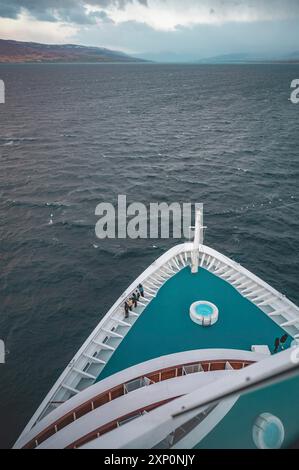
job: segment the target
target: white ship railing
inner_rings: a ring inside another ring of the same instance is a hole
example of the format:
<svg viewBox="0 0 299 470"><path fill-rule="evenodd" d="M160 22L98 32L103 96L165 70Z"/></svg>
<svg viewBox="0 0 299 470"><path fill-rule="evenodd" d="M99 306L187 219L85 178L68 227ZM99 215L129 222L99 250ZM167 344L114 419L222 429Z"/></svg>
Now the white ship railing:
<svg viewBox="0 0 299 470"><path fill-rule="evenodd" d="M276 290L258 277L236 262L219 253L215 250L204 245L201 250L200 259L201 257L200 265L211 272L224 280L233 286L242 296L246 298L254 304L290 335L296 339L299 339L299 308L284 295Z"/></svg>
<svg viewBox="0 0 299 470"><path fill-rule="evenodd" d="M162 285L170 278L190 263L192 247L192 242L173 247L147 268L121 296L104 317L74 357L48 394L24 430L23 434L33 427L40 419L70 398L93 384L120 343L150 302L154 299ZM144 285L145 295L138 303L138 308L131 311L128 319L124 319L124 302L137 289L139 284Z"/></svg>
<svg viewBox="0 0 299 470"><path fill-rule="evenodd" d="M230 376L228 381L227 376L199 388L189 394L175 400L139 418L133 423L128 423L124 429L120 427L111 432L100 437L83 446L83 449L152 449L168 437L175 430L189 422L205 410L207 406L218 403L223 406L234 397L245 396L248 391L242 392L242 389L251 386L255 392L255 384L268 380L272 377L283 373L294 367L291 357L291 351L283 351L277 355L268 357ZM190 449L199 443L218 423L225 414L221 414L220 419L205 420L202 432L194 436L194 431L172 448ZM258 391L261 385L256 385Z"/></svg>
<svg viewBox="0 0 299 470"><path fill-rule="evenodd" d="M24 440L19 442L19 448L32 449L36 448L48 439L88 414L102 407L123 396L131 393L138 389L148 387L158 383L187 375L199 373L208 374L213 373L216 378L215 372L237 371L265 358L265 355L246 351L209 349L207 350L188 351L158 358L127 369L94 385L71 399L67 403L48 415L41 421L26 435Z"/></svg>
<svg viewBox="0 0 299 470"><path fill-rule="evenodd" d="M174 247L164 254L157 260L142 274L134 282L122 295L104 317L80 349L53 387L26 427L22 435L33 427L37 421L66 401L71 397L79 393L94 383L116 349L147 306L155 297L163 284L182 269L191 264L191 258L194 247L193 243L185 243ZM199 259L200 267L208 270L232 285L245 297L252 302L287 332L294 337L299 339L299 308L283 295L243 267L215 250L203 245L199 248ZM145 287L145 299L141 298L137 308L130 315L128 319L124 318L124 302L137 288L140 283Z"/></svg>

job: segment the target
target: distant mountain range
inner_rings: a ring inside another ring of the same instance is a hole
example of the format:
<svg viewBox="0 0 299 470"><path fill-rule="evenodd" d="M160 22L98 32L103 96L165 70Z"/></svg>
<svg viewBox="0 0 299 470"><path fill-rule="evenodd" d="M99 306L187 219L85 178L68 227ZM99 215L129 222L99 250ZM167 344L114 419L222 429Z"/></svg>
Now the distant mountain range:
<svg viewBox="0 0 299 470"><path fill-rule="evenodd" d="M196 62L198 63L205 64L231 64L270 63L299 63L299 52L293 52L289 54L281 55L256 55L243 53L235 54L231 54L221 55L202 59Z"/></svg>
<svg viewBox="0 0 299 470"><path fill-rule="evenodd" d="M182 52L177 52L159 51L161 52L151 53L136 54L135 57L138 58L159 63L178 63L201 64L228 64L273 63L299 63L299 51L286 54L269 55L263 54L257 55L246 53L236 53L221 55L198 59L194 54L185 54Z"/></svg>
<svg viewBox="0 0 299 470"><path fill-rule="evenodd" d="M110 63L114 62L129 63L155 62L158 63L183 63L206 64L234 64L267 63L299 63L299 51L283 55L255 55L247 53L239 53L220 55L204 58L199 60L194 57L194 53L189 56L183 53L162 51L155 53L136 54L131 56L119 51L115 51L99 47L91 47L71 44L59 45L52 45L29 42L23 42L11 40L0 40L0 63L89 63Z"/></svg>
<svg viewBox="0 0 299 470"><path fill-rule="evenodd" d="M101 63L122 62L126 63L135 62L144 62L144 60L127 55L124 53L103 48L95 47L89 47L78 45L69 44L63 45L51 45L28 42L22 42L10 40L0 40L0 63L30 63L34 62L45 63L49 63L68 62L73 63L77 62L92 63Z"/></svg>
<svg viewBox="0 0 299 470"><path fill-rule="evenodd" d="M198 58L195 54L187 54L183 52L159 51L161 52L149 52L137 54L134 54L134 57L148 61L152 62L161 63L193 63L197 62Z"/></svg>

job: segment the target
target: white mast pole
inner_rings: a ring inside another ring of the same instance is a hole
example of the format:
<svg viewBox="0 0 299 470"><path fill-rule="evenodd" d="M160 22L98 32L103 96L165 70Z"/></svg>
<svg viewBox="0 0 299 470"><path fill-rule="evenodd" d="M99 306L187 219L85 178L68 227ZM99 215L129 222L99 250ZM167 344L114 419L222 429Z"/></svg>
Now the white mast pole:
<svg viewBox="0 0 299 470"><path fill-rule="evenodd" d="M203 229L204 231L203 220L203 208L199 209L199 207L196 211L195 220L195 230L193 246L192 257L192 265L191 270L193 274L194 274L198 273L199 265L199 251L200 245L204 244L203 243L204 237Z"/></svg>

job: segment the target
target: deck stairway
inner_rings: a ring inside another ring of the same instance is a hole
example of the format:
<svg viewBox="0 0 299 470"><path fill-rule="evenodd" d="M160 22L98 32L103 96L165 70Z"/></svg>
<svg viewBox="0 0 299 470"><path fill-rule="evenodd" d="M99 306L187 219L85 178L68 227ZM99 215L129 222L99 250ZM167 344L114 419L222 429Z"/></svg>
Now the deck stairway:
<svg viewBox="0 0 299 470"><path fill-rule="evenodd" d="M221 278L230 284L244 297L253 303L295 339L299 341L299 311L297 307L287 300L285 296L275 291L264 283L254 276L249 276L247 271L242 268L239 264L233 262L229 264L210 255L204 252L200 254L200 266L205 269Z"/></svg>
<svg viewBox="0 0 299 470"><path fill-rule="evenodd" d="M159 290L170 278L192 263L192 244L184 244L174 248L158 260L131 286L131 290L126 291L103 319L70 364L67 370L49 394L46 406L42 409L39 420L62 403L95 383L109 360L123 339L152 300L156 297ZM259 308L290 335L299 341L299 309L283 295L279 293L240 265L203 244L200 248L199 262L200 266L229 283L245 297ZM144 285L145 297L140 299L137 308L133 309L128 318L124 318L124 301L135 291L140 281Z"/></svg>
<svg viewBox="0 0 299 470"><path fill-rule="evenodd" d="M144 289L144 297L141 297L137 307L130 312L129 318L125 318L123 302L129 297L128 293L122 296L122 301L109 317L92 339L85 351L80 355L79 359L69 364L70 371L60 386L47 407L41 415L39 420L68 399L84 390L96 382L103 369L125 336L135 323L151 301L155 298L160 288L173 276L190 264L191 260L191 253L185 252L174 257L157 269L142 282Z"/></svg>

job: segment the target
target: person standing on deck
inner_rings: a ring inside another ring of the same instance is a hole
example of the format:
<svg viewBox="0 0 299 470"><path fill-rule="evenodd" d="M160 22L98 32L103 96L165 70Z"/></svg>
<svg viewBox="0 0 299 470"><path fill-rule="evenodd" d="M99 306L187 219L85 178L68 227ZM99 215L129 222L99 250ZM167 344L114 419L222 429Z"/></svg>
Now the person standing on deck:
<svg viewBox="0 0 299 470"><path fill-rule="evenodd" d="M278 352L280 345L280 338L276 338L275 341L275 345L274 354Z"/></svg>
<svg viewBox="0 0 299 470"><path fill-rule="evenodd" d="M125 317L126 319L129 318L129 306L127 302L128 301L125 301L124 306L125 313Z"/></svg>
<svg viewBox="0 0 299 470"><path fill-rule="evenodd" d="M135 292L136 298L137 296L137 301L141 300L140 299L140 293L138 289L136 289Z"/></svg>
<svg viewBox="0 0 299 470"><path fill-rule="evenodd" d="M290 335L286 334L282 336L280 340L281 348L283 351L285 348L285 344L287 341L289 337L289 336Z"/></svg>
<svg viewBox="0 0 299 470"><path fill-rule="evenodd" d="M142 284L139 284L138 289L141 296L144 297L144 288Z"/></svg>
<svg viewBox="0 0 299 470"><path fill-rule="evenodd" d="M135 308L137 308L138 304L138 301L136 293L134 292L132 296L132 300Z"/></svg>

